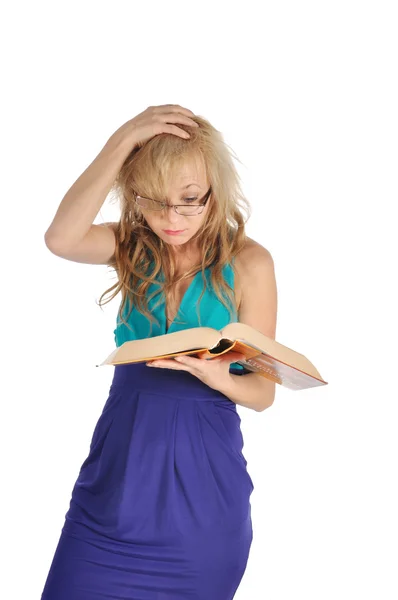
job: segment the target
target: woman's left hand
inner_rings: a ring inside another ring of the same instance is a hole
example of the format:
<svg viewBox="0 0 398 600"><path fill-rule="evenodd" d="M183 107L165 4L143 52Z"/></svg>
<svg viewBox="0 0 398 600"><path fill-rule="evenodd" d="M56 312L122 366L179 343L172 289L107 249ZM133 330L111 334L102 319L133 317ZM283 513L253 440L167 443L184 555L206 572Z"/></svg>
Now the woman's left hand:
<svg viewBox="0 0 398 600"><path fill-rule="evenodd" d="M146 362L147 366L187 371L198 378L204 383L215 390L223 390L231 383L231 375L229 372L230 364L246 358L243 354L232 351L211 360L200 357L194 357L185 355L179 356L169 359L160 359Z"/></svg>

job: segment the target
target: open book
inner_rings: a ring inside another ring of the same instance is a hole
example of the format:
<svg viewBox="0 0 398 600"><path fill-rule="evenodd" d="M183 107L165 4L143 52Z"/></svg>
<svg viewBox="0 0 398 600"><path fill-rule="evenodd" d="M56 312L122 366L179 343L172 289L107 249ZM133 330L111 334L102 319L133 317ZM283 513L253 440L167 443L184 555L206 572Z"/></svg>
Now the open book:
<svg viewBox="0 0 398 600"><path fill-rule="evenodd" d="M95 366L116 365L140 362L183 355L201 356L207 359L211 359L233 350L245 355L245 359L237 362L246 369L259 374L281 385L294 390L310 388L327 384L313 365L306 357L264 335L250 326L238 322L229 324L220 331L207 327L197 327L157 336L137 340L127 341L113 351L104 362Z"/></svg>

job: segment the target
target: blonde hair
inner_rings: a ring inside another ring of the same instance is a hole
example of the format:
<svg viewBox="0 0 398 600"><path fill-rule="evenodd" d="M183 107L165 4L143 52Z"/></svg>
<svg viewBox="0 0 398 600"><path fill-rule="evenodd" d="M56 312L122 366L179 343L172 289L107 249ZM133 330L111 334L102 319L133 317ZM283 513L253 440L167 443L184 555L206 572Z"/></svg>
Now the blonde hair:
<svg viewBox="0 0 398 600"><path fill-rule="evenodd" d="M223 278L222 270L242 249L246 241L245 224L250 216L251 210L248 200L242 193L239 176L232 159L239 160L223 139L222 134L200 115L192 118L199 124L196 128L178 123L179 127L190 133L190 138L184 139L172 134L164 133L155 136L145 143L137 145L126 159L111 189L112 195L120 202L121 216L115 232L116 240L115 259L110 265L116 271L118 282L102 294L99 300L99 306L107 304L122 290L122 300L118 315L121 321L129 327L122 314L128 299L130 306L127 321L134 306L149 319L152 328L154 318L149 309L148 301L158 294L164 293L167 302L176 283L201 271L206 286L205 269L210 266L210 282L217 296L231 314L231 305L236 310L235 298L232 289ZM166 197L166 188L180 166L186 159L203 160L211 189L207 214L200 228L191 240L197 240L198 247L203 249L201 260L181 276L177 275L175 257L169 246L151 230L135 200L135 195L161 199ZM155 282L160 286L154 294L147 296L149 286ZM160 283L157 277L160 273L164 273L164 281ZM108 300L102 302L103 297L115 290ZM197 309L204 293L205 287L200 297ZM245 219L242 213L242 209L247 214Z"/></svg>

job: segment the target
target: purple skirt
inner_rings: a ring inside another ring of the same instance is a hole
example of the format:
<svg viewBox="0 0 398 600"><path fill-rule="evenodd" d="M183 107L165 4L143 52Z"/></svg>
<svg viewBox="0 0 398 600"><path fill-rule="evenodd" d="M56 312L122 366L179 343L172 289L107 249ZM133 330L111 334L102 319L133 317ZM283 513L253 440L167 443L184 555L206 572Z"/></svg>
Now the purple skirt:
<svg viewBox="0 0 398 600"><path fill-rule="evenodd" d="M250 500L253 487L242 452L243 442L236 405L225 396L185 371L147 367L144 363L115 366L114 376L105 405L94 430L88 455L82 465L72 492L70 504L41 598L45 600L177 600L232 600L245 571L253 537Z"/></svg>

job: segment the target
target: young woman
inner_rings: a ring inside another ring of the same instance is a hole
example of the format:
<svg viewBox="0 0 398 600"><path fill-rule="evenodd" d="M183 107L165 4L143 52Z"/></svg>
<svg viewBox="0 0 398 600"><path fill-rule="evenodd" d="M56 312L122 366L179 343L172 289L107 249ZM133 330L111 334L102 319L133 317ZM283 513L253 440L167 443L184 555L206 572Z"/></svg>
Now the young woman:
<svg viewBox="0 0 398 600"><path fill-rule="evenodd" d="M102 598L141 600L232 600L245 571L253 537L250 501L253 484L246 468L237 404L261 412L274 402L275 384L255 373L246 372L237 362L242 356L236 353L209 361L191 357L116 366L109 394L92 436L89 454L82 464L41 600L98 600ZM221 328L232 321L240 321L275 339L277 298L273 259L269 251L246 236L242 209L251 210L241 190L231 154L220 133L207 120L176 104L150 107L118 129L64 197L45 236L47 246L55 255L78 262L109 265L115 269L119 282L102 294L115 290L109 301L121 291L122 299L114 332L116 344L199 326ZM122 209L119 223L92 224L110 190L116 191Z"/></svg>

